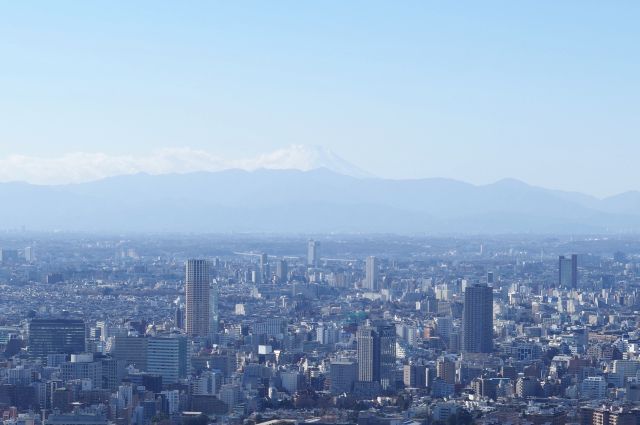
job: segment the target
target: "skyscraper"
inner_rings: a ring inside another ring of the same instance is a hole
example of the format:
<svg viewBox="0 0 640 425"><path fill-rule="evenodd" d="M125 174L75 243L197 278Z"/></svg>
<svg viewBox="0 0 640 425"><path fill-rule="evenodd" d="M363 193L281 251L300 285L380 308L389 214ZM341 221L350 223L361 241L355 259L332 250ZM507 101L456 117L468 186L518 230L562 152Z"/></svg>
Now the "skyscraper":
<svg viewBox="0 0 640 425"><path fill-rule="evenodd" d="M187 260L186 267L186 273L185 296L186 300L185 319L185 330L188 335L205 337L209 336L210 316L210 298L209 275L208 264L206 260L192 260Z"/></svg>
<svg viewBox="0 0 640 425"><path fill-rule="evenodd" d="M396 381L396 330L395 325L389 324L382 324L377 326L380 339L380 382L382 389L389 390L394 390Z"/></svg>
<svg viewBox="0 0 640 425"><path fill-rule="evenodd" d="M380 378L380 342L378 334L375 328L371 326L360 326L357 331L357 347L358 369L358 380L361 382L378 382Z"/></svg>
<svg viewBox="0 0 640 425"><path fill-rule="evenodd" d="M318 267L319 263L319 251L320 243L312 239L308 241L307 260L307 265L311 267Z"/></svg>
<svg viewBox="0 0 640 425"><path fill-rule="evenodd" d="M278 279L279 282L282 283L286 282L288 277L288 267L287 262L283 259L277 261L276 266L276 275Z"/></svg>
<svg viewBox="0 0 640 425"><path fill-rule="evenodd" d="M260 270L261 280L260 278L261 283L269 283L271 276L270 267L267 254L263 252L260 256Z"/></svg>
<svg viewBox="0 0 640 425"><path fill-rule="evenodd" d="M383 389L393 389L395 385L396 336L395 326L383 323L375 325L368 324L358 327L357 336L358 376L358 382L379 383Z"/></svg>
<svg viewBox="0 0 640 425"><path fill-rule="evenodd" d="M577 257L577 255L573 254L570 259L563 256L559 256L559 285L560 287L576 289L578 285Z"/></svg>
<svg viewBox="0 0 640 425"><path fill-rule="evenodd" d="M475 353L491 353L493 350L493 292L492 287L482 284L474 284L467 287L464 294L463 322L462 349L464 352Z"/></svg>
<svg viewBox="0 0 640 425"><path fill-rule="evenodd" d="M365 288L371 291L379 291L378 266L378 259L374 256L370 256L366 258L365 277Z"/></svg>

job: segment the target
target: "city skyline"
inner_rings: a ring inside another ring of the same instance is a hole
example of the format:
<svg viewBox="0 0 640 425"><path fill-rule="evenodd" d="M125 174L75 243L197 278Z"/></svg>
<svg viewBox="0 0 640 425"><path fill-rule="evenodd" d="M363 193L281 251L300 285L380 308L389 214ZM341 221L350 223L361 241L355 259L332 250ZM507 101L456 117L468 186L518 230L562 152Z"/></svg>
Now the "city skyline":
<svg viewBox="0 0 640 425"><path fill-rule="evenodd" d="M366 417L387 425L411 415L414 425L449 423L491 425L508 416L514 424L546 423L569 425L576 416L584 425L612 425L638 421L640 396L636 386L640 368L638 310L640 303L640 245L636 237L486 236L482 238L375 235L326 235L310 240L304 236L244 235L171 235L103 236L30 233L0 233L0 358L0 407L5 425L15 425L15 417L31 420L34 425L59 425L65 423L118 424L120 418L130 418L130 425L190 424L190 415L206 423L232 423L237 419L267 425L272 418L303 418L309 422L335 415L332 425L351 425ZM322 403L322 417L312 408Z"/></svg>
<svg viewBox="0 0 640 425"><path fill-rule="evenodd" d="M0 3L0 414L0 425L640 425L640 142L640 3L567 1L507 2L344 1L304 2L292 1L89 2L53 1Z"/></svg>

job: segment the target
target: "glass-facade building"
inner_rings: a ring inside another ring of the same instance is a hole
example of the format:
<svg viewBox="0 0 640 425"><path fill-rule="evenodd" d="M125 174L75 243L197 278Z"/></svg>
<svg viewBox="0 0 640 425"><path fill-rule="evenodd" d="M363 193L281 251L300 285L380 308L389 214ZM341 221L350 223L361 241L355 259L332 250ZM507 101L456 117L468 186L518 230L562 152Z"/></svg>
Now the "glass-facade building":
<svg viewBox="0 0 640 425"><path fill-rule="evenodd" d="M28 351L31 356L46 360L48 354L66 354L81 353L86 351L86 328L83 319L67 318L34 318L29 323L29 342Z"/></svg>

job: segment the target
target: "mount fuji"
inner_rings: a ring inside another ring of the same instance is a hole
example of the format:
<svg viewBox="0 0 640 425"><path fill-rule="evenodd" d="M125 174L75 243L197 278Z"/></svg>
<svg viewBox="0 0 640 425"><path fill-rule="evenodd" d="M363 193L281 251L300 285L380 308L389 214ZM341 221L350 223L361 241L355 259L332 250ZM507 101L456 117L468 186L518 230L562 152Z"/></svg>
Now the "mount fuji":
<svg viewBox="0 0 640 425"><path fill-rule="evenodd" d="M5 158L0 158L0 182L19 181L42 185L55 185L73 183L82 183L99 180L110 177L143 173L152 175L179 174L198 172L215 172L233 169L252 171L260 169L278 170L291 169L305 171L324 168L339 174L361 178L373 176L328 149L320 146L292 145L289 147L253 157L240 159L227 159L210 152L188 148L172 148L157 150L146 156L122 155L110 155L102 153L75 152L52 158L48 158L20 155L11 155Z"/></svg>

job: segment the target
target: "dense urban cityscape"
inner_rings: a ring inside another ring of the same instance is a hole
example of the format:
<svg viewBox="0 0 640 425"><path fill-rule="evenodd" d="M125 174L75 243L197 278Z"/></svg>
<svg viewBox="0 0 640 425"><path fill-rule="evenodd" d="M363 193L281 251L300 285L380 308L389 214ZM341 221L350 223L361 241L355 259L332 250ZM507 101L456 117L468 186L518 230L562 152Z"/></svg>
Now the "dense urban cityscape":
<svg viewBox="0 0 640 425"><path fill-rule="evenodd" d="M640 1L537 0L533 1L248 0L128 1L0 1L0 425L640 425Z"/></svg>
<svg viewBox="0 0 640 425"><path fill-rule="evenodd" d="M173 236L169 235L93 236L86 234L33 233L23 230L0 234L0 352L0 409L4 425L71 424L105 424L138 425L188 423L254 424L264 422L381 425L416 424L636 424L640 415L640 336L638 332L640 241L632 237L544 237L540 236L466 237L431 237L379 235L314 235L310 237L247 235Z"/></svg>

